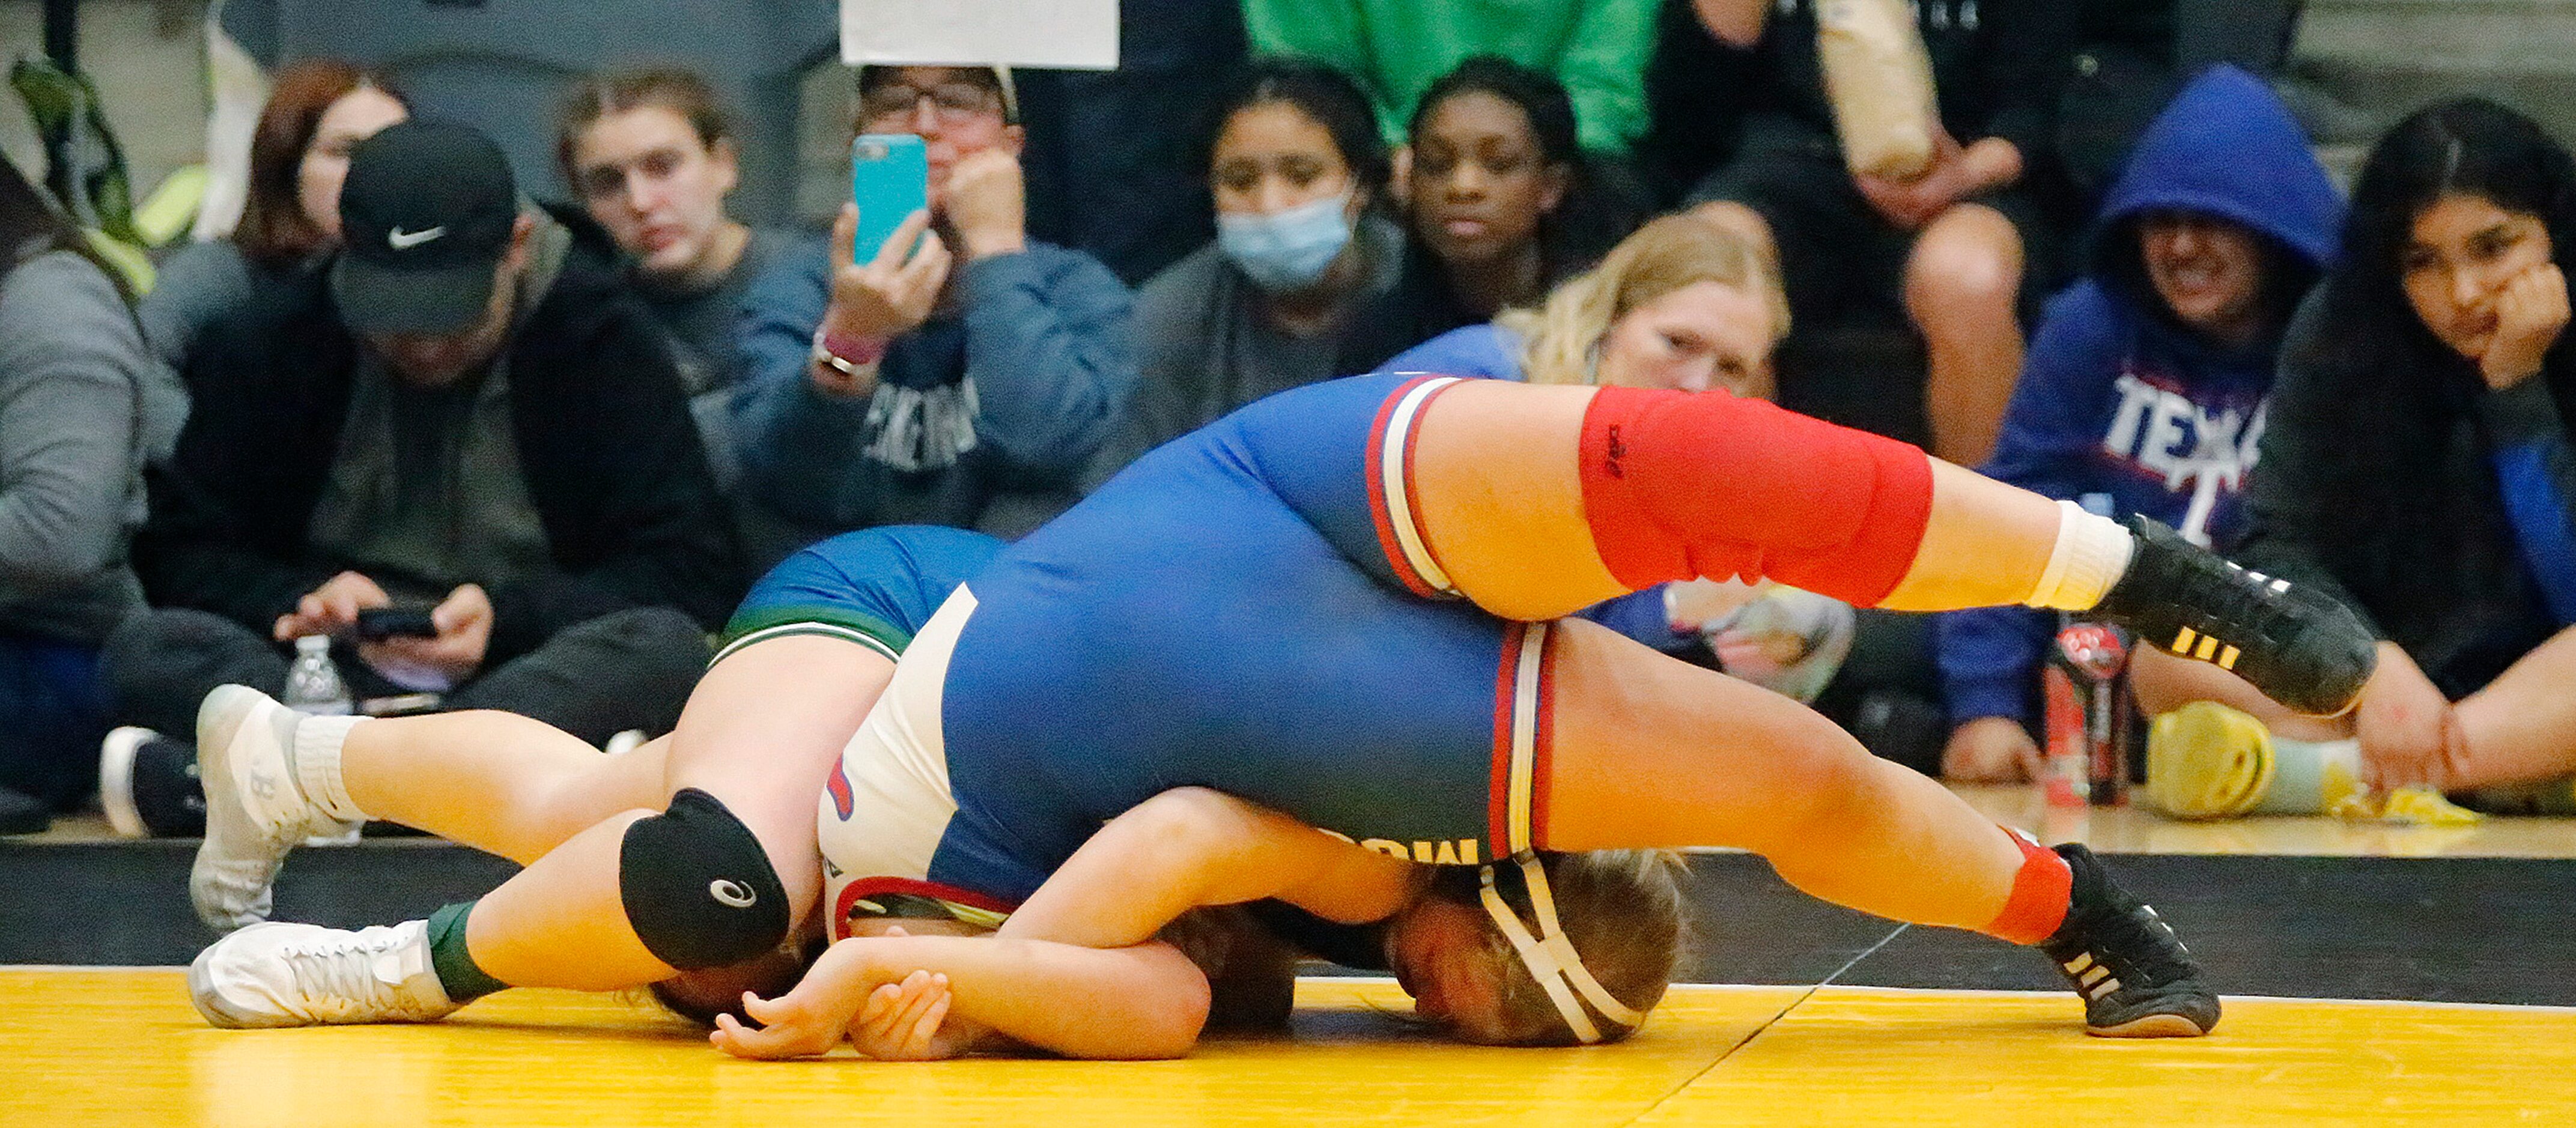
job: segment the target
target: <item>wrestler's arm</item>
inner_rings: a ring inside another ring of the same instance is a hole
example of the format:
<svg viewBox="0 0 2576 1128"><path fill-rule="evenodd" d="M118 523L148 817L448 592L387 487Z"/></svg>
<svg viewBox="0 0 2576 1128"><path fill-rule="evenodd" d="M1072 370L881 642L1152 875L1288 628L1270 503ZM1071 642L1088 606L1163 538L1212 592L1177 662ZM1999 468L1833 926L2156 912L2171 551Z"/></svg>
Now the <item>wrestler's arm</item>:
<svg viewBox="0 0 2576 1128"><path fill-rule="evenodd" d="M948 972L955 1001L949 1036L971 1044L973 1024L1050 1049L1087 1056L1166 1056L1186 1052L1207 1017L1211 992L1203 970L1154 937L1191 909L1275 898L1340 923L1362 923L1390 917L1411 898L1418 867L1324 832L1286 815L1208 788L1177 788L1154 796L1104 825L1005 921L996 938L1027 945L1027 953L1051 952L1049 968L1067 979L996 996L980 995L949 966L889 965L889 977L922 966ZM1100 995L1097 1031L1106 1036L1078 1051L1031 1036L1032 1027L1052 1027L1060 1000L1077 991ZM1074 956L1059 951L1068 944L1088 954Z"/></svg>
<svg viewBox="0 0 2576 1128"><path fill-rule="evenodd" d="M800 1056L827 1051L863 1012L871 993L919 968L946 975L953 1000L949 1050L963 1051L977 1026L1049 1051L1082 1057L1165 1057L1187 1052L1205 1019L1209 995L1205 974L1153 934L1191 908L1276 897L1331 920L1355 924L1391 916L1410 897L1414 867L1245 801L1204 789L1184 788L1160 794L1104 825L982 946L959 938L899 937L841 940L787 997L749 1004L764 1031L720 1030L716 1044L741 1056Z"/></svg>
<svg viewBox="0 0 2576 1128"><path fill-rule="evenodd" d="M1390 917L1412 897L1415 864L1371 851L1283 814L1217 791L1192 787L1162 792L1104 825L1005 922L999 935L1102 947L1142 943L1189 909L1276 898L1338 923L1364 923Z"/></svg>
<svg viewBox="0 0 2576 1128"><path fill-rule="evenodd" d="M953 1017L966 1019L972 1031L951 1029L937 1051L903 1056L947 1057L970 1047L964 1044L987 1029L1033 1047L1079 1058L1139 1059L1179 1057L1194 1045L1209 1004L1207 979L1177 948L1158 942L1103 949L1017 938L891 935L842 939L831 946L793 991L770 1001L746 995L746 1010L764 1025L755 1031L721 1015L712 1039L719 1048L742 1057L781 1058L824 1054L874 1016L868 1005L881 986L898 985L918 970L945 976ZM877 998L879 1008L899 1004L900 991Z"/></svg>

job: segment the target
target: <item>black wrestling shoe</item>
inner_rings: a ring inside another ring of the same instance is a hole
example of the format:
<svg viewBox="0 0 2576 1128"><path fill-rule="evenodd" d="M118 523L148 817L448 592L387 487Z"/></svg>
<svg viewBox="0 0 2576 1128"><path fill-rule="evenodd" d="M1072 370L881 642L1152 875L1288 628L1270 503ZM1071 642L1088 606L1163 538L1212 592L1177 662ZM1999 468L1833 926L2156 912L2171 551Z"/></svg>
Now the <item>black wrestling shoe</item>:
<svg viewBox="0 0 2576 1128"><path fill-rule="evenodd" d="M2376 666L2375 636L2354 612L2329 596L2244 568L2191 543L2163 523L2135 515L2127 522L2135 543L2128 568L2092 612L2135 631L2141 641L2180 656L2207 661L2244 678L2266 696L2298 712L2321 716L2338 715L2351 707Z"/></svg>
<svg viewBox="0 0 2576 1128"><path fill-rule="evenodd" d="M2106 1037L2194 1037L2208 1034L2220 1019L2220 1000L2204 985L2187 949L2154 910L2115 886L2086 846L2070 843L2055 847L2073 872L2068 915L2055 934L2038 946L2053 959L2085 1001L2087 1034Z"/></svg>
<svg viewBox="0 0 2576 1128"><path fill-rule="evenodd" d="M0 835L22 835L43 833L51 828L51 810L43 801L0 785Z"/></svg>

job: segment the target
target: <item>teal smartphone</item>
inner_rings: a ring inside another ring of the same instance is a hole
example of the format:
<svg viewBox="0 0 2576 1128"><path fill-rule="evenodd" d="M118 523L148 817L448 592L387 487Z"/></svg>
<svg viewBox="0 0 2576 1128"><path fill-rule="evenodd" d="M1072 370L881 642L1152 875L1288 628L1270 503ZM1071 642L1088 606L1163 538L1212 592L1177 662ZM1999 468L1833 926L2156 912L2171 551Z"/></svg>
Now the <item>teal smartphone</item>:
<svg viewBox="0 0 2576 1128"><path fill-rule="evenodd" d="M888 239L910 214L927 206L927 163L923 138L910 134L865 134L855 138L852 148L852 196L858 212L858 224L853 246L853 258L861 264L873 260Z"/></svg>

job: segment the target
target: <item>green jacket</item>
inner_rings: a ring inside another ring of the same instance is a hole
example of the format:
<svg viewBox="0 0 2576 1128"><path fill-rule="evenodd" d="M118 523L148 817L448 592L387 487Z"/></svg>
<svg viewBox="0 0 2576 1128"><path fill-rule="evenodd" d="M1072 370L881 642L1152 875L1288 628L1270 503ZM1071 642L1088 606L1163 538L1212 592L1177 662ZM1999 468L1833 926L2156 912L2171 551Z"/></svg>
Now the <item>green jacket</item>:
<svg viewBox="0 0 2576 1128"><path fill-rule="evenodd" d="M1656 5L1651 0L1372 0L1242 0L1247 32L1256 53L1301 55L1338 66L1359 80L1371 97L1388 143L1401 144L1416 101L1429 85L1471 55L1490 53L1554 74L1572 97L1583 147L1594 152L1624 153L1647 126L1642 77L1655 47Z"/></svg>

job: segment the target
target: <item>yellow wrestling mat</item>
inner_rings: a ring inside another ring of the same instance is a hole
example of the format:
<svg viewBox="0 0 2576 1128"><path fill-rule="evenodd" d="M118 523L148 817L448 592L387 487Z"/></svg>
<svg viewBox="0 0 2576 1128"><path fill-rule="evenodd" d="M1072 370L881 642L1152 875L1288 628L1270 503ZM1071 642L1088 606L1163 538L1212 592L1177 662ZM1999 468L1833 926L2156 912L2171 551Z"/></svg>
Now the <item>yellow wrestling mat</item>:
<svg viewBox="0 0 2576 1128"><path fill-rule="evenodd" d="M1000 1123L1015 1128L1180 1125L1523 1125L1552 1128L1622 1125L2179 1125L2576 1123L2576 1010L2232 998L2217 1036L2191 1041L2115 1042L2082 1036L2072 995L1779 987L1678 987L1643 1033L1623 1045L1578 1051L1466 1048L1412 1029L1395 1016L1404 998L1385 981L1306 979L1295 1039L1214 1040L1183 1062L1107 1063L990 1059L930 1064L878 1064L845 1057L798 1063L734 1062L644 1004L565 992L511 991L435 1025L236 1032L208 1029L186 1003L181 973L170 969L0 969L0 1126L78 1126L741 1125Z"/></svg>

